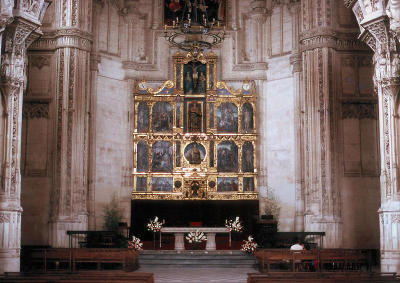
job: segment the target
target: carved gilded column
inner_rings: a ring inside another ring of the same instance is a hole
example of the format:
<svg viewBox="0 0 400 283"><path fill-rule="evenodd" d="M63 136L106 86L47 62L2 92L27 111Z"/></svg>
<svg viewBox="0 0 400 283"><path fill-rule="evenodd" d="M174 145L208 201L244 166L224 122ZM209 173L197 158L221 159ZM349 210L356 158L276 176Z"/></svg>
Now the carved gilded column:
<svg viewBox="0 0 400 283"><path fill-rule="evenodd" d="M2 36L1 73L0 85L1 89L0 128L2 132L0 136L0 204L0 273L9 272L18 272L20 268L21 224L21 214L22 210L20 201L21 191L20 161L21 151L22 105L24 87L26 86L25 73L27 56L26 51L30 44L41 35L37 30L40 26L41 21L49 3L42 0L32 3L25 1L12 1L15 6L2 6L9 3L2 3L1 9L2 13L6 8L13 13L6 21L11 24L0 27L4 29Z"/></svg>
<svg viewBox="0 0 400 283"><path fill-rule="evenodd" d="M54 167L54 179L51 202L49 241L52 247L68 247L67 230L88 230L88 167L90 92L90 62L92 18L92 0L64 0L56 2L56 56L57 60L56 105L56 135Z"/></svg>
<svg viewBox="0 0 400 283"><path fill-rule="evenodd" d="M385 1L381 0L371 2L352 0L345 0L345 5L353 11L360 26L361 33L360 37L374 52L374 63L375 67L374 78L375 90L378 96L379 106L379 113L381 173L380 177L381 195L381 206L379 210L380 230L381 272L400 272L400 189L399 184L400 130L399 107L400 73L399 27L400 1L396 0Z"/></svg>
<svg viewBox="0 0 400 283"><path fill-rule="evenodd" d="M334 14L335 0L301 0L301 32L300 39L302 54L303 84L301 93L300 106L303 118L300 143L304 145L302 149L302 171L304 182L303 190L304 198L304 231L326 231L324 246L328 248L339 248L342 244L342 228L340 208L340 197L338 185L336 181L337 163L335 154L335 146L336 126L334 112L335 101L333 63L336 55L334 33Z"/></svg>

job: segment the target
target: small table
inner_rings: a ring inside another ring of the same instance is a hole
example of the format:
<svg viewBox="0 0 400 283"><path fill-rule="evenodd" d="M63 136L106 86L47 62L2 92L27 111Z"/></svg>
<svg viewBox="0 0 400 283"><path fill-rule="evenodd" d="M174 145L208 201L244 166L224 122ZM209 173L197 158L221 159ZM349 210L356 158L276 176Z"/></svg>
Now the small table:
<svg viewBox="0 0 400 283"><path fill-rule="evenodd" d="M184 241L184 234L186 233L198 231L206 234L207 240L206 246L206 250L216 250L216 244L215 239L216 233L229 233L229 245L231 245L231 237L229 229L225 227L163 227L160 232L160 248L161 246L161 233L173 233L175 237L175 250L185 250Z"/></svg>

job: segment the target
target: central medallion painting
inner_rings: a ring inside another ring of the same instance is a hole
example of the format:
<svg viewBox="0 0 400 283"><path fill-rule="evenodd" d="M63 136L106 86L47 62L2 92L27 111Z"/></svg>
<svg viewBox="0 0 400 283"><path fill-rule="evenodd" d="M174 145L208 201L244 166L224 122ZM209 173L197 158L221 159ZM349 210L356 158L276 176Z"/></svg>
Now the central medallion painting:
<svg viewBox="0 0 400 283"><path fill-rule="evenodd" d="M225 82L217 81L217 56L212 52L205 56L201 53L195 56L191 53L183 54L178 52L173 56L174 64L174 79L163 82L149 82L144 79L136 82L134 87L135 125L133 136L134 148L134 185L132 195L133 199L174 200L258 200L257 181L257 165L256 150L257 144L256 95L254 82L245 80L231 88Z"/></svg>

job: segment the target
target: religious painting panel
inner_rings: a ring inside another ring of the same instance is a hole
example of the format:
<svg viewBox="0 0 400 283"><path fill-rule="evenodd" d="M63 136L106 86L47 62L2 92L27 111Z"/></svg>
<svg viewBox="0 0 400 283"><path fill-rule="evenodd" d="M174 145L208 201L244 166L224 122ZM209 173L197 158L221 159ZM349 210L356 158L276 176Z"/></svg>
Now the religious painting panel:
<svg viewBox="0 0 400 283"><path fill-rule="evenodd" d="M192 61L184 65L183 72L184 94L205 94L206 90L207 76L206 68L206 64L202 64L201 62L196 61Z"/></svg>
<svg viewBox="0 0 400 283"><path fill-rule="evenodd" d="M137 177L136 180L136 191L139 192L146 192L147 190L147 177Z"/></svg>
<svg viewBox="0 0 400 283"><path fill-rule="evenodd" d="M242 109L242 125L241 125L243 134L244 133L252 133L254 128L253 117L253 108L251 104L247 102L243 104Z"/></svg>
<svg viewBox="0 0 400 283"><path fill-rule="evenodd" d="M214 128L214 103L209 103L209 126L210 128Z"/></svg>
<svg viewBox="0 0 400 283"><path fill-rule="evenodd" d="M171 142L165 141L158 141L153 144L152 149L152 171L155 172L172 172L173 168L173 148Z"/></svg>
<svg viewBox="0 0 400 283"><path fill-rule="evenodd" d="M147 172L148 170L148 147L146 142L144 141L140 141L137 145L137 172Z"/></svg>
<svg viewBox="0 0 400 283"><path fill-rule="evenodd" d="M176 127L179 128L180 128L181 111L181 102L177 102L176 105Z"/></svg>
<svg viewBox="0 0 400 283"><path fill-rule="evenodd" d="M206 128L206 118L205 99L185 99L184 104L184 113L185 111L184 120L184 132L190 132L194 133L199 132L204 132Z"/></svg>
<svg viewBox="0 0 400 283"><path fill-rule="evenodd" d="M238 172L238 148L236 144L234 142L230 141L226 141L219 143L217 147L217 171L220 172Z"/></svg>
<svg viewBox="0 0 400 283"><path fill-rule="evenodd" d="M176 143L176 159L175 164L176 162L176 167L181 167L181 144L178 140Z"/></svg>
<svg viewBox="0 0 400 283"><path fill-rule="evenodd" d="M195 0L164 0L164 22L165 26L172 26L178 22L182 21L183 13L189 9L189 4L190 2L191 16L191 22L193 23L198 22L205 16L208 22L214 22L216 27L221 27L225 26L226 18L226 0L201 0L203 1Z"/></svg>
<svg viewBox="0 0 400 283"><path fill-rule="evenodd" d="M173 190L173 178L171 177L153 177L152 180L152 191L167 192L172 192Z"/></svg>
<svg viewBox="0 0 400 283"><path fill-rule="evenodd" d="M217 107L217 132L233 133L237 133L238 131L238 110L237 106L233 103L232 103L224 102L226 103L221 103L221 105Z"/></svg>
<svg viewBox="0 0 400 283"><path fill-rule="evenodd" d="M246 142L243 144L242 151L242 171L245 172L254 172L254 151L253 144L250 142Z"/></svg>
<svg viewBox="0 0 400 283"><path fill-rule="evenodd" d="M246 192L253 192L254 190L254 177L244 177L243 180L243 191Z"/></svg>
<svg viewBox="0 0 400 283"><path fill-rule="evenodd" d="M238 191L239 185L238 178L234 177L218 177L217 180L217 192L231 192Z"/></svg>
<svg viewBox="0 0 400 283"><path fill-rule="evenodd" d="M187 145L184 150L184 155L187 161L191 164L199 164L204 160L206 155L206 151L205 147L201 144L196 142L194 142Z"/></svg>
<svg viewBox="0 0 400 283"><path fill-rule="evenodd" d="M214 167L214 141L210 141L209 146L209 165L210 167Z"/></svg>
<svg viewBox="0 0 400 283"><path fill-rule="evenodd" d="M161 101L162 102L159 102L155 103L152 109L152 127L154 132L171 132L173 127L173 109L170 103Z"/></svg>
<svg viewBox="0 0 400 283"><path fill-rule="evenodd" d="M146 102L141 102L138 104L137 115L137 131L140 132L148 132L149 128L149 109Z"/></svg>

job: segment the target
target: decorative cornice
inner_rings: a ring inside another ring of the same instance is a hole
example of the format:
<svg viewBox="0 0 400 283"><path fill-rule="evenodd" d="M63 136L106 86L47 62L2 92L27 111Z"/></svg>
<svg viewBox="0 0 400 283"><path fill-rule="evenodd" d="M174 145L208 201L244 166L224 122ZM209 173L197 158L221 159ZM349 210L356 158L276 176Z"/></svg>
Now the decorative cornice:
<svg viewBox="0 0 400 283"><path fill-rule="evenodd" d="M309 30L300 34L300 47L302 51L309 50L317 48L328 47L338 50L353 50L367 51L368 49L364 43L357 39L358 33L342 33L329 29L312 29L314 30Z"/></svg>
<svg viewBox="0 0 400 283"><path fill-rule="evenodd" d="M87 51L90 51L92 46L92 36L90 33L73 28L74 29L58 29L60 30L45 33L45 34L29 48L32 50L54 50L60 48L71 47Z"/></svg>

